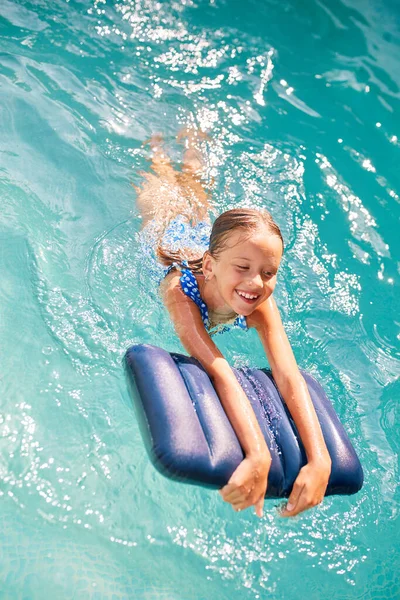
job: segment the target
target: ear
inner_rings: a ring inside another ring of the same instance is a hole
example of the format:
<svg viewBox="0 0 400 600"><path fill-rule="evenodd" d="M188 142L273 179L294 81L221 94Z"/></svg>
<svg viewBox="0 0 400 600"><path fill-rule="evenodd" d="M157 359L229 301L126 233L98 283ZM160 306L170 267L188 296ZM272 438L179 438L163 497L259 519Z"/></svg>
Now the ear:
<svg viewBox="0 0 400 600"><path fill-rule="evenodd" d="M203 274L210 280L213 277L214 273L213 274L214 259L208 251L206 251L203 256L203 260L202 265Z"/></svg>

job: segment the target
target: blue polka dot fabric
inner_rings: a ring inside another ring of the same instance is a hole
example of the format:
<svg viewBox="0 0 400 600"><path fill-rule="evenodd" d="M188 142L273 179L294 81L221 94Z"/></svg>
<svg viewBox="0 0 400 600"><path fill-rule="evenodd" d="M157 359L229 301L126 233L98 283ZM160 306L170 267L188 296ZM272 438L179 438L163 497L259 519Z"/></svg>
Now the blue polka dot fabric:
<svg viewBox="0 0 400 600"><path fill-rule="evenodd" d="M182 266L181 270L182 274L180 278L180 281L183 292L193 300L200 310L203 322L206 328L210 327L209 326L209 320L208 309L201 297L196 278L192 271L188 267L188 265L185 260Z"/></svg>
<svg viewBox="0 0 400 600"><path fill-rule="evenodd" d="M201 257L208 248L211 231L210 222L204 221L199 222L192 226L185 217L179 215L171 221L163 235L162 246L172 251L178 251L184 248L197 252Z"/></svg>
<svg viewBox="0 0 400 600"><path fill-rule="evenodd" d="M211 225L209 221L201 221L193 225L188 220L186 216L178 215L171 220L162 236L161 243L162 247L173 252L182 252L185 257L185 251L189 251L191 255L202 257L204 253L209 247L209 241L211 230ZM159 235L159 229L156 222L150 221L141 231L136 234L136 238L140 248L141 259L139 267L140 276L145 280L150 280L157 289L161 281L165 275L165 267L158 261L155 250L160 242Z"/></svg>

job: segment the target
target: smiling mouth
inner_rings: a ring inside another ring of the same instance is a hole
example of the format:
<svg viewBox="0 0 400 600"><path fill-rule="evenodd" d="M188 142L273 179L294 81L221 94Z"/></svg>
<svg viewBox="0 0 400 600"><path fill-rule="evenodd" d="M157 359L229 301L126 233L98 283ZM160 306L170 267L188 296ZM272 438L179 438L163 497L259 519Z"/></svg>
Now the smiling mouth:
<svg viewBox="0 0 400 600"><path fill-rule="evenodd" d="M237 290L235 290L235 291L241 299L245 302L249 304L255 303L261 295L252 294L245 292Z"/></svg>

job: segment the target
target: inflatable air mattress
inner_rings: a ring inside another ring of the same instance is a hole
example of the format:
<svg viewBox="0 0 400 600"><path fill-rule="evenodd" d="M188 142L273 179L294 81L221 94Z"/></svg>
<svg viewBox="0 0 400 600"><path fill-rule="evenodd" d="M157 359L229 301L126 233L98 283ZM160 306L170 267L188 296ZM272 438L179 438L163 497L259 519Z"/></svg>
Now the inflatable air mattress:
<svg viewBox="0 0 400 600"><path fill-rule="evenodd" d="M196 360L179 354L170 354L164 350L150 345L135 345L128 350L125 357L126 370L144 441L151 460L156 468L168 477L194 484L218 488L223 487L243 458L243 451L206 372ZM268 479L267 498L279 498L288 497L300 469L306 462L305 452L293 421L278 391L271 374L267 369L233 369L253 408L271 453L272 463ZM332 470L326 494L353 494L360 490L363 482L362 467L349 439L323 389L311 375L302 372L310 393L332 461Z"/></svg>

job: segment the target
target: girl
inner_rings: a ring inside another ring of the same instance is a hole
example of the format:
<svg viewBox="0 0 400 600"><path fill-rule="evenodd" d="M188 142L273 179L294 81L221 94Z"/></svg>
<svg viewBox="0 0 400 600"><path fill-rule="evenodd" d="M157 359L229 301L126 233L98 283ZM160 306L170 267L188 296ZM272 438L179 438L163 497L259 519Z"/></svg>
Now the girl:
<svg viewBox="0 0 400 600"><path fill-rule="evenodd" d="M143 173L146 180L138 191L137 202L143 217L143 223L158 239L158 258L169 269L161 284L161 294L182 343L189 354L199 360L209 375L246 456L220 494L237 512L254 505L257 516L261 517L271 459L269 451L249 402L231 369L212 339L214 333L234 327L255 328L260 336L276 383L300 434L307 456L307 464L301 469L282 515L293 516L321 502L324 496L331 469L331 462L307 388L298 368L273 297L277 274L283 251L283 240L279 228L266 210L239 208L225 212L216 219L209 238L208 196L200 178L204 167L198 144L203 134L186 130L180 134L180 139L186 138L186 148L181 171L175 171L163 149L161 135L152 136L150 142L153 152L151 167L155 173Z"/></svg>

